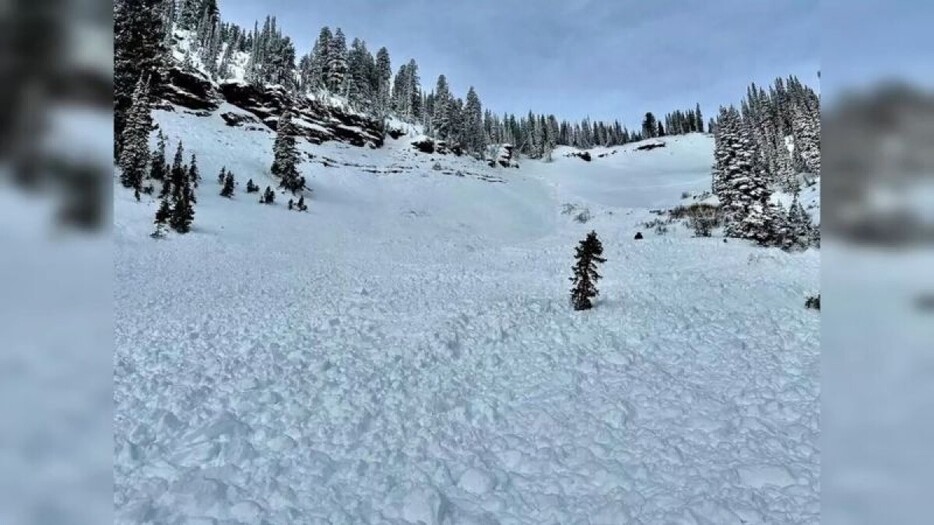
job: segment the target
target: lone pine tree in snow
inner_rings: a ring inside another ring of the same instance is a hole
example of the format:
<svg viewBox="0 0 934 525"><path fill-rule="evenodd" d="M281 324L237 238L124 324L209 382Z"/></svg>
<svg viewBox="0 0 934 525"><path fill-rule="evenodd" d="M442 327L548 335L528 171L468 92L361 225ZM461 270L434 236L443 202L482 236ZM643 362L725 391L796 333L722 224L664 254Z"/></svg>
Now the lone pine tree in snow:
<svg viewBox="0 0 934 525"><path fill-rule="evenodd" d="M294 193L304 188L305 180L298 172L297 167L299 156L296 145L295 132L290 110L285 110L277 126L277 132L273 147L274 159L270 171L281 178L280 187Z"/></svg>
<svg viewBox="0 0 934 525"><path fill-rule="evenodd" d="M269 185L267 187L261 197L259 202L263 204L273 204L275 201L275 194Z"/></svg>
<svg viewBox="0 0 934 525"><path fill-rule="evenodd" d="M574 309L578 311L592 308L591 299L599 294L595 284L601 277L597 271L597 263L606 263L606 259L601 257L603 250L602 244L597 237L596 231L591 231L576 249L575 257L578 261L573 268L574 275L570 279L573 284L571 291L571 301Z"/></svg>
<svg viewBox="0 0 934 525"><path fill-rule="evenodd" d="M221 196L229 198L233 197L235 186L235 181L234 176L232 172L222 173L224 180L223 187L220 193Z"/></svg>

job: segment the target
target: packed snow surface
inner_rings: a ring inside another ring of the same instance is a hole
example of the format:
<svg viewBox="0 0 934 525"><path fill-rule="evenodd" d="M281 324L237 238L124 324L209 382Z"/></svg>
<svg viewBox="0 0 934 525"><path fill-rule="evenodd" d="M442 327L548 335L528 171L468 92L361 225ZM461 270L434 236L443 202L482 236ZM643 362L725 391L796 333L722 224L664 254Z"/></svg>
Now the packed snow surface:
<svg viewBox="0 0 934 525"><path fill-rule="evenodd" d="M202 175L193 233L150 239L156 202L115 187L115 506L117 523L271 523L516 524L587 523L781 524L819 522L819 317L803 306L805 294L817 292L819 252L788 253L715 238L696 239L680 225L660 236L640 224L655 217L648 209L679 204L683 193L708 189L713 139L699 134L666 138L667 147L637 152L631 144L590 162L556 153L554 162L524 161L519 169L492 168L468 158L413 153L407 136L377 150L333 144L304 145L302 170L311 188L308 213L287 212L283 193L272 207L243 192L247 180L276 187L268 174L273 133L226 127L219 116L197 117L180 110L155 114L162 129L197 154ZM593 228L605 246L599 301L591 312L574 312L568 304L574 246ZM234 200L220 198L216 177L221 165L234 172L239 185ZM588 210L589 222L579 223L567 209Z"/></svg>

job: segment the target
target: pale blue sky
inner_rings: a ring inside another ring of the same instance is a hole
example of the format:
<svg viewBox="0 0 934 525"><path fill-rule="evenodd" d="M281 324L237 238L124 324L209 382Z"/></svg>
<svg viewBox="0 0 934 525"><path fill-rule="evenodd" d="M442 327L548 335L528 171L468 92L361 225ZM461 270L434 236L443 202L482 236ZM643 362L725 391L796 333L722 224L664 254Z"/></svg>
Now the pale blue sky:
<svg viewBox="0 0 934 525"><path fill-rule="evenodd" d="M795 75L816 87L819 64L819 13L817 0L536 0L474 0L466 1L392 0L262 0L220 0L223 18L248 26L270 14L277 16L280 27L295 41L299 55L309 51L321 26L342 27L350 42L355 36L366 40L372 52L384 45L389 49L394 70L411 57L418 61L424 89L432 89L439 73L444 73L457 94L462 97L470 84L476 88L484 105L499 113L547 112L567 119L617 119L634 128L647 110L660 114L700 102L706 117L713 115L720 104L738 102L751 80L765 85L777 76Z"/></svg>

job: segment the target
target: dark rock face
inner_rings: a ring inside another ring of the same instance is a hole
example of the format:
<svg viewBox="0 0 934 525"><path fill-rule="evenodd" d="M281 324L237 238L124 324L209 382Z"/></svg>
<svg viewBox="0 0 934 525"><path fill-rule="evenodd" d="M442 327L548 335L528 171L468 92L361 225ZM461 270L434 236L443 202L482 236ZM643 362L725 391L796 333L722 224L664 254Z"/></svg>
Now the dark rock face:
<svg viewBox="0 0 934 525"><path fill-rule="evenodd" d="M157 93L164 101L182 107L198 111L215 111L225 101L255 116L255 121L251 122L249 116L228 112L220 115L229 126L240 126L248 124L263 125L275 131L280 116L285 108L290 108L294 113L293 121L303 137L316 144L326 141L335 140L358 146L382 147L383 143L383 125L381 120L340 108L326 105L306 97L295 97L280 86L258 86L237 82L227 82L217 85L198 71L185 70L173 65L166 73L165 82L157 88ZM247 126L249 130L255 126Z"/></svg>
<svg viewBox="0 0 934 525"><path fill-rule="evenodd" d="M412 142L412 146L418 151L422 153L429 154L433 154L435 150L434 141L428 138L423 138L425 139L417 140Z"/></svg>
<svg viewBox="0 0 934 525"><path fill-rule="evenodd" d="M257 116L260 120L273 130L277 128L278 118L287 106L294 111L293 121L304 137L316 145L331 140L346 142L356 146L364 146L369 143L380 148L383 144L381 121L322 104L306 97L294 98L281 86L268 86L262 87L236 82L220 84L220 90L226 101Z"/></svg>
<svg viewBox="0 0 934 525"><path fill-rule="evenodd" d="M220 115L228 126L239 127L248 124L259 124L260 122L255 118L249 115L240 114L231 112L227 112Z"/></svg>
<svg viewBox="0 0 934 525"><path fill-rule="evenodd" d="M460 144L448 145L448 143L442 140L435 140L428 137L423 137L412 142L412 146L418 151L422 153L431 154L436 153L444 155L449 154L460 156L464 154L463 149Z"/></svg>
<svg viewBox="0 0 934 525"><path fill-rule="evenodd" d="M519 166L514 157L514 146L508 143L500 146L499 150L495 159L489 161L488 165L491 167L498 165L505 168L510 167L518 168Z"/></svg>
<svg viewBox="0 0 934 525"><path fill-rule="evenodd" d="M639 240L643 239L643 236L641 232L637 232L634 237L635 240Z"/></svg>
<svg viewBox="0 0 934 525"><path fill-rule="evenodd" d="M195 110L208 110L213 111L219 107L219 95L212 82L199 72L184 70L174 66L165 71L165 80L156 90L159 96L167 101L180 106Z"/></svg>

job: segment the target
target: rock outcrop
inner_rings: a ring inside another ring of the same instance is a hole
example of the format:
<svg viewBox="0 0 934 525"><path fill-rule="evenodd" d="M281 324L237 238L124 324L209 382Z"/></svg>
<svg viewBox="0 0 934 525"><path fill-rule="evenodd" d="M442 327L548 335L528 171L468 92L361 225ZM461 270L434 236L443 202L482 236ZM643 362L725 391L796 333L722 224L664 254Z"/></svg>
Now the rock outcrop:
<svg viewBox="0 0 934 525"><path fill-rule="evenodd" d="M295 97L283 87L274 85L258 86L242 82L223 82L218 85L198 71L172 66L167 72L164 83L155 91L164 102L201 112L217 110L224 101L256 117L255 123L246 115L228 112L221 115L227 124L233 126L261 123L272 130L276 129L279 117L285 108L290 108L294 113L293 121L306 139L315 144L333 140L360 146L381 147L383 143L383 125L381 120L345 108L329 105L308 97Z"/></svg>
<svg viewBox="0 0 934 525"><path fill-rule="evenodd" d="M449 145L446 141L433 139L426 136L421 136L412 141L413 148L422 153L431 154L436 153L444 155L449 154L460 156L464 154L463 148L458 144Z"/></svg>

